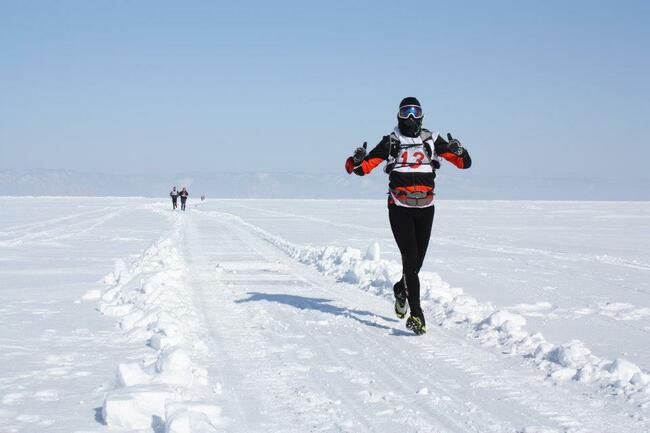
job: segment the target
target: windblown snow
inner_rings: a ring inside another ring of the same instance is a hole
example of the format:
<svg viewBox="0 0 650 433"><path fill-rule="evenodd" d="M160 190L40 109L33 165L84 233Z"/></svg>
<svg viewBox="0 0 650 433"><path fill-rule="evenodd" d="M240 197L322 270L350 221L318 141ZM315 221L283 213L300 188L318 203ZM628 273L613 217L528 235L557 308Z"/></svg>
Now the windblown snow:
<svg viewBox="0 0 650 433"><path fill-rule="evenodd" d="M185 213L171 211L170 203L144 199L100 198L11 198L0 234L0 297L0 432L80 432L129 431L162 433L211 432L650 432L650 244L650 203L506 202L438 202L429 254L421 275L423 304L429 327L426 335L415 338L393 314L392 285L401 276L399 257L388 228L385 203L378 201L274 200L193 200Z"/></svg>

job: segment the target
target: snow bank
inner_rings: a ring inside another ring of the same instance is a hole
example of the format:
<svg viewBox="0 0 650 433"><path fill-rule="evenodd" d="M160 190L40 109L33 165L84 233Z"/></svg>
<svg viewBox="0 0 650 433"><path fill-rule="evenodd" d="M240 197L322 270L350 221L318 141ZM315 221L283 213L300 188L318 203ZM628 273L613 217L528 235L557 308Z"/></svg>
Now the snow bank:
<svg viewBox="0 0 650 433"><path fill-rule="evenodd" d="M162 418L165 413L165 404L167 400L179 397L172 388L162 385L142 385L116 389L108 393L105 398L102 409L103 418L108 426L129 430L144 429L150 427L153 422L153 417L157 417Z"/></svg>
<svg viewBox="0 0 650 433"><path fill-rule="evenodd" d="M224 425L220 407L207 403L200 402L182 403L182 404L171 402L166 405L165 417L166 421L165 428L165 433L194 433L213 432Z"/></svg>
<svg viewBox="0 0 650 433"><path fill-rule="evenodd" d="M485 345L499 347L502 352L522 356L532 362L541 369L553 380L560 381L571 380L588 383L594 383L615 393L624 395L630 400L642 404L650 402L650 373L642 371L637 365L623 359L607 360L597 357L579 341L575 340L563 345L555 345L549 342L539 333L532 334L525 330L526 319L515 311L497 310L491 303L483 303L463 293L463 289L450 287L437 273L423 272L419 275L421 279L421 297L424 307L440 326L465 326L471 336ZM297 261L313 266L322 273L359 288L392 299L393 293L392 286L401 276L401 264L380 258L379 245L371 244L365 253L355 248L301 246L293 244L254 225L235 215L212 211L207 213L237 222L278 248Z"/></svg>
<svg viewBox="0 0 650 433"><path fill-rule="evenodd" d="M210 395L207 371L195 361L206 354L207 347L202 340L200 322L185 284L186 278L185 264L175 246L177 231L171 237L158 241L128 265L122 260L118 260L113 271L103 279L108 288L101 295L98 308L102 313L118 317L118 325L128 340L146 344L155 352L154 356L140 362L127 362L118 364L114 389L106 393L102 409L104 421L112 427L130 430L145 429L164 423L165 432L174 433L215 431L222 421L220 417L221 409L217 406L198 402ZM98 294L94 293L84 298L91 299Z"/></svg>

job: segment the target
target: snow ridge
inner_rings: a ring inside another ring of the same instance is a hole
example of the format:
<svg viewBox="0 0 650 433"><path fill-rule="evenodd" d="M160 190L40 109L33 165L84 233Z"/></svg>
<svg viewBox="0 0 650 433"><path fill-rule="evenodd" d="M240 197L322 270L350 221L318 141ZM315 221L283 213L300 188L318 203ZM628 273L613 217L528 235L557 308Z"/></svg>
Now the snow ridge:
<svg viewBox="0 0 650 433"><path fill-rule="evenodd" d="M559 382L572 380L578 382L595 384L609 393L624 396L630 403L645 407L650 406L650 373L643 371L635 364L621 358L613 360L603 359L593 354L582 342L575 340L565 344L557 345L548 342L540 332L532 334L525 329L526 321L524 316L505 309L498 310L492 304L479 302L476 298L465 294L462 289L450 287L436 272L421 272L421 296L424 307L442 327L465 326L470 337L476 339L483 345L497 347L505 354L521 356L546 373L550 379ZM355 248L299 246L266 231L232 214L214 211L205 211L210 215L235 221L275 246L297 261L315 267L322 273L333 277L338 281L351 284L360 289L392 299L392 284L401 277L401 264L380 258L379 245L371 244L365 253Z"/></svg>
<svg viewBox="0 0 650 433"><path fill-rule="evenodd" d="M206 354L208 349L201 338L201 320L191 300L191 295L186 285L186 267L175 245L174 238L178 237L179 219L171 236L158 241L129 264L119 259L113 271L103 279L108 288L101 296L98 309L104 314L119 317L118 325L128 341L145 343L154 351L153 355L139 362L127 362L118 364L114 389L106 393L102 410L104 422L111 427L130 430L151 428L168 433L187 433L195 431L215 431L222 423L221 407L205 402L213 392L209 389L206 369L196 362Z"/></svg>

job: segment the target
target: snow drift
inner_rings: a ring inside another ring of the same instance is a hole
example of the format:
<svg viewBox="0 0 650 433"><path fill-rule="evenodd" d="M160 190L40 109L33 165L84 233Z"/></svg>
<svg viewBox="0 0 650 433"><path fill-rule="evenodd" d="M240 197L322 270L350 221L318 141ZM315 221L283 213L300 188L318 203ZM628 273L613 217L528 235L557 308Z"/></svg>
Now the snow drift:
<svg viewBox="0 0 650 433"><path fill-rule="evenodd" d="M129 430L149 428L157 423L164 425L166 433L180 433L216 431L217 427L223 424L220 407L202 401L212 394L208 386L207 372L197 361L207 350L201 338L199 315L195 310L191 295L184 283L186 279L184 263L175 246L172 236L158 241L128 265L122 260L116 261L115 270L105 277L104 282L108 287L101 297L98 308L102 313L120 318L117 324L129 341L146 343L154 352L153 356L140 362L125 362L117 366L115 388L106 394L102 409L103 418L108 426Z"/></svg>

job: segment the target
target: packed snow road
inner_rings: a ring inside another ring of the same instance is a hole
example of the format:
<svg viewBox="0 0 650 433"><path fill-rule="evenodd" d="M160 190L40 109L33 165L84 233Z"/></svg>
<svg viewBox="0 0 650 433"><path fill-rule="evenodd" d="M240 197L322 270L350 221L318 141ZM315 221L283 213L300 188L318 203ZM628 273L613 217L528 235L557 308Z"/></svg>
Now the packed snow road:
<svg viewBox="0 0 650 433"><path fill-rule="evenodd" d="M189 216L183 241L192 276L190 280L210 328L209 346L215 358L209 373L222 384L224 413L236 420L230 426L231 431L363 431L382 432L415 431L502 432L543 427L556 430L614 431L627 423L626 407L618 402L593 411L591 398L541 382L538 373L522 371L520 363L468 342L463 335L433 327L426 337L418 338L405 331L402 323L391 316L392 306L386 299L355 291L297 263L243 226L222 215L197 212Z"/></svg>
<svg viewBox="0 0 650 433"><path fill-rule="evenodd" d="M0 389L0 428L4 431L98 431L197 432L201 431L260 432L647 432L650 428L648 374L627 360L600 358L581 342L549 341L528 330L518 311L500 310L447 285L436 273L423 273L423 299L429 323L427 335L415 337L393 316L389 285L400 269L393 257L382 258L383 238L364 252L346 245L321 216L299 216L306 202L294 202L293 227L279 227L273 202L244 202L245 210L229 201L201 203L185 213L167 211L167 204L127 202L118 207L95 201L89 209L60 210L50 201L53 212L46 218L15 218L0 234L7 255L1 269L6 313L3 319ZM66 254L88 264L84 270L58 257L50 266L34 249ZM41 290L45 273L74 288L74 294ZM102 313L119 321L116 331L91 308L94 303ZM29 264L35 277L26 278L19 270L19 263ZM338 221L340 230L354 229L354 221ZM336 242L325 242L329 232ZM71 303L73 296L86 302ZM20 290L34 286L27 295ZM32 212L36 203L26 202Z"/></svg>

